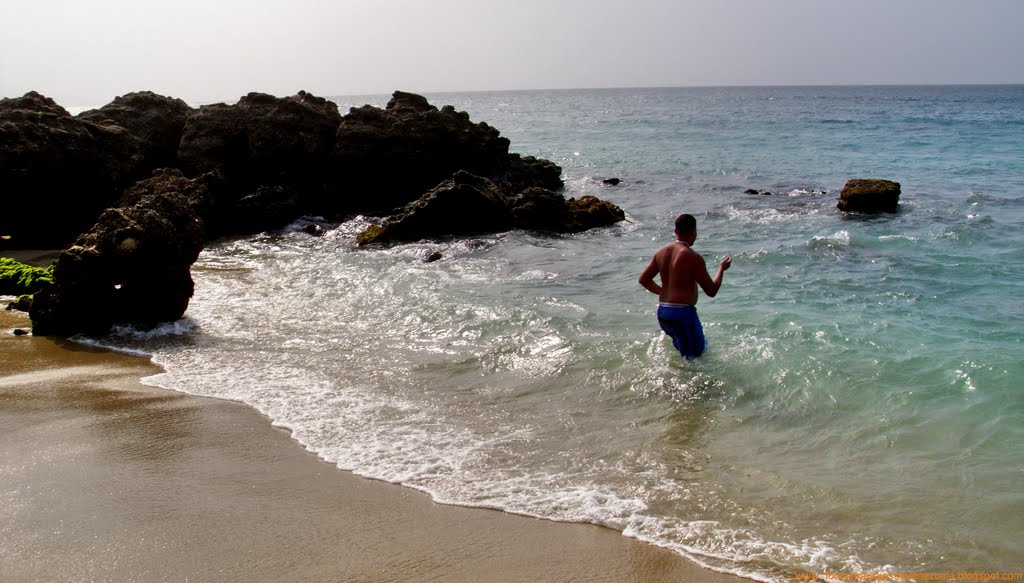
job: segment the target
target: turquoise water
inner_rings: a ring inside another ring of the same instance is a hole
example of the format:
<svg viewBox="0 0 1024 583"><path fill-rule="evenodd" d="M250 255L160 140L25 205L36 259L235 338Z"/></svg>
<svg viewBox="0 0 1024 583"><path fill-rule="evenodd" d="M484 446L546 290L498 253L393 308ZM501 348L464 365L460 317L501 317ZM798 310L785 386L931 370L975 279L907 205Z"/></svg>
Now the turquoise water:
<svg viewBox="0 0 1024 583"><path fill-rule="evenodd" d="M273 233L208 248L193 269L198 291L184 320L148 335L125 331L96 341L151 354L168 372L148 380L160 386L251 403L324 458L362 475L422 489L444 503L487 507L557 520L592 522L680 552L705 566L762 580L783 581L798 572L1015 571L1024 555L1024 367L1021 363L1024 322L1024 86L648 89L444 94L428 96L438 106L449 103L500 129L517 152L544 157L563 165L567 196L594 194L623 206L630 220L614 227L562 238L515 232L469 241L427 242L380 250L353 250L354 235L374 217L358 217L315 239L298 232ZM698 304L710 345L705 358L682 362L654 321L655 298L635 283L654 249L671 238L672 219L682 211L696 215L701 235L695 246L711 263L729 253L735 258L719 296ZM834 209L839 188L853 177L892 178L904 187L898 214L847 217ZM336 98L342 106L386 103L387 96ZM421 258L440 249L445 259L427 265ZM624 180L617 188L600 184L611 175ZM746 188L770 190L771 196L743 194Z"/></svg>

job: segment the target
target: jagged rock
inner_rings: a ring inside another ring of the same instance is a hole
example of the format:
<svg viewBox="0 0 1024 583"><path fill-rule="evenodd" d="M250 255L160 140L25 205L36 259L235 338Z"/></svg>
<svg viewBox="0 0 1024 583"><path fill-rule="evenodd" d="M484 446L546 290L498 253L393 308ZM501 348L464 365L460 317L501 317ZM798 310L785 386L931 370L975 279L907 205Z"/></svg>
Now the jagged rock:
<svg viewBox="0 0 1024 583"><path fill-rule="evenodd" d="M509 141L486 123L471 123L468 113L456 111L451 105L439 109L429 104L422 96L396 91L385 109L368 106L350 109L338 128L330 191L337 197L340 210L350 213L376 214L389 212L419 198L425 192L460 170L500 182L508 181L510 172ZM525 181L532 172L550 172L519 158L516 179Z"/></svg>
<svg viewBox="0 0 1024 583"><path fill-rule="evenodd" d="M370 227L359 236L358 244L402 242L422 239L508 231L513 224L510 202L493 181L460 170L450 179L443 182L414 202L407 205L402 212L386 221L382 225Z"/></svg>
<svg viewBox="0 0 1024 583"><path fill-rule="evenodd" d="M559 193L538 187L529 188L514 200L505 196L493 181L460 171L417 201L406 206L402 212L380 225L373 225L360 234L357 240L358 244L405 242L421 239L507 231L513 228L562 233L571 233L613 224L625 218L622 210L615 205L592 196L567 199Z"/></svg>
<svg viewBox="0 0 1024 583"><path fill-rule="evenodd" d="M128 324L145 328L182 317L193 291L190 267L197 258L203 243L202 225L194 204L207 186L200 180L189 180L173 170L166 170L135 186L125 197L135 203L105 210L93 228L79 237L71 247L61 252L54 265L53 281L35 294L30 313L33 323L33 333L39 335L69 335L80 332L102 335L114 324Z"/></svg>
<svg viewBox="0 0 1024 583"><path fill-rule="evenodd" d="M560 190L565 186L561 176L562 168L548 160L511 153L509 157L509 168L507 181L508 185L507 193L511 195L519 194L528 188L537 187L552 190Z"/></svg>
<svg viewBox="0 0 1024 583"><path fill-rule="evenodd" d="M512 211L516 225L523 229L541 231L562 232L569 219L569 209L566 198L559 193L543 188L529 188L521 193L513 203Z"/></svg>
<svg viewBox="0 0 1024 583"><path fill-rule="evenodd" d="M93 223L103 209L113 204L121 194L121 190L137 178L142 158L139 143L127 130L118 126L100 125L74 118L52 100L35 92L31 92L22 97L0 100L0 203L4 209L0 216L0 244L12 248L62 248Z"/></svg>
<svg viewBox="0 0 1024 583"><path fill-rule="evenodd" d="M564 196L556 192L540 188L531 188L523 192L518 199L513 202L513 213L516 227L531 230L565 233L579 232L593 228L607 226L625 219L624 212L615 205L592 196L583 196L578 200L574 198L566 200Z"/></svg>
<svg viewBox="0 0 1024 583"><path fill-rule="evenodd" d="M883 212L896 212L901 191L900 183L887 180L875 179L852 179L847 181L841 192L837 208L843 211L872 213Z"/></svg>
<svg viewBox="0 0 1024 583"><path fill-rule="evenodd" d="M216 104L201 107L189 114L177 156L188 175L211 171L219 171L225 180L219 198L211 203L206 214L208 237L213 238L225 235L246 234L284 226L307 210L324 204L324 184L341 117L335 104L307 93L293 98L280 98L258 93L250 93L234 105Z"/></svg>
<svg viewBox="0 0 1024 583"><path fill-rule="evenodd" d="M98 109L86 111L78 115L77 119L89 121L101 126L114 125L124 128L139 141L141 152L141 172L146 174L159 167L177 167L177 152L184 130L187 117L192 110L183 100L159 95L148 91L141 91L118 97L112 102Z"/></svg>

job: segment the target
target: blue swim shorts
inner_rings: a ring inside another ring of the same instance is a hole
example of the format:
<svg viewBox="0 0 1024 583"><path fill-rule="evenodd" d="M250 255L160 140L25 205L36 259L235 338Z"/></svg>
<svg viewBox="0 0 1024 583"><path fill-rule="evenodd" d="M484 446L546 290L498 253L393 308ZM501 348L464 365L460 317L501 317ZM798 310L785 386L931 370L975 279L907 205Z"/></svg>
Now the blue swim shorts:
<svg viewBox="0 0 1024 583"><path fill-rule="evenodd" d="M657 315L660 326L667 335L671 337L674 346L684 358L691 359L699 356L706 350L706 342L701 324L695 306L684 304L661 303L658 308Z"/></svg>

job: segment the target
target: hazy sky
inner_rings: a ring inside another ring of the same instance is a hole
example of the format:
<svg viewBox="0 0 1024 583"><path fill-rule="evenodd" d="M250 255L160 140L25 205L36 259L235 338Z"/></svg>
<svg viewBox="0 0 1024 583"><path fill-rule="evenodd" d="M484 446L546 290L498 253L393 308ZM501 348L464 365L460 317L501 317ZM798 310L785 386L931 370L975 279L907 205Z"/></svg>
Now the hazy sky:
<svg viewBox="0 0 1024 583"><path fill-rule="evenodd" d="M194 103L221 100L232 102L251 90L287 96L302 88L320 95L478 90L700 85L1024 83L1024 0L499 0L99 0L0 0L0 96L11 97L36 89L66 106L101 105L128 91L150 90Z"/></svg>

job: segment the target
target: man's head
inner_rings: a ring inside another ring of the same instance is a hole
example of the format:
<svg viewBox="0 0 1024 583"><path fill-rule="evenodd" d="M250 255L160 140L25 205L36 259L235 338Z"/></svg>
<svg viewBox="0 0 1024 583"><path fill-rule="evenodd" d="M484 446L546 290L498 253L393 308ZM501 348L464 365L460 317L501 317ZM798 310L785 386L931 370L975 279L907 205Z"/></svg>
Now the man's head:
<svg viewBox="0 0 1024 583"><path fill-rule="evenodd" d="M691 243L696 239L697 229L696 224L696 220L691 214L680 214L675 221L675 234L680 241Z"/></svg>

